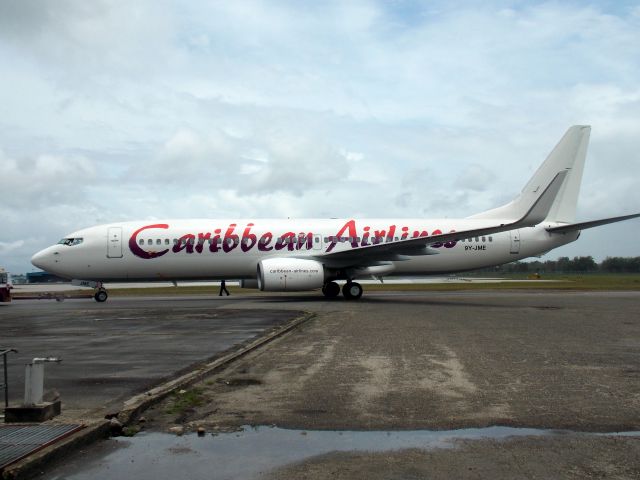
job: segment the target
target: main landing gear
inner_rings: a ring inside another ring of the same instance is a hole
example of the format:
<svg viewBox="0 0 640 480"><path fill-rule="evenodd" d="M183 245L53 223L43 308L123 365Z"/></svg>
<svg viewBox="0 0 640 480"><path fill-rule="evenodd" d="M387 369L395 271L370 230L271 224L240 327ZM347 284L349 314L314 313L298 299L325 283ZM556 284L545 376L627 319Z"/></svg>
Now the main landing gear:
<svg viewBox="0 0 640 480"><path fill-rule="evenodd" d="M363 292L363 288L360 284L356 282L348 281L342 288L343 297L347 300L354 300L358 299L362 296ZM323 294L328 298L334 298L338 296L340 292L340 286L335 282L326 282L322 289Z"/></svg>
<svg viewBox="0 0 640 480"><path fill-rule="evenodd" d="M107 291L104 287L100 286L96 291L94 295L94 299L98 302L101 303L106 301L108 297L108 295Z"/></svg>

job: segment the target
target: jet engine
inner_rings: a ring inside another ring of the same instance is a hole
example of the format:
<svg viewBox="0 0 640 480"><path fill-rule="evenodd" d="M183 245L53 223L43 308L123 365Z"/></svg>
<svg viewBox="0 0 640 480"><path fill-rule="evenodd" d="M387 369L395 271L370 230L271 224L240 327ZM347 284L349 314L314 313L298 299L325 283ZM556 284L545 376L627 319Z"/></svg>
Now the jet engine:
<svg viewBox="0 0 640 480"><path fill-rule="evenodd" d="M272 258L263 260L258 263L258 287L263 291L301 291L317 289L322 287L325 279L324 268L320 262L314 260L294 258Z"/></svg>

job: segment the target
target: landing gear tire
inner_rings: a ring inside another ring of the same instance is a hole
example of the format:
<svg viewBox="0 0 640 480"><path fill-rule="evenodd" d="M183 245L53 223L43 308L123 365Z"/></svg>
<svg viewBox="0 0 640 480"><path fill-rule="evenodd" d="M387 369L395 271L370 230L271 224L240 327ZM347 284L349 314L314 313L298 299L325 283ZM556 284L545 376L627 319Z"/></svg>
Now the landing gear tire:
<svg viewBox="0 0 640 480"><path fill-rule="evenodd" d="M340 292L340 286L335 282L328 282L322 287L322 291L326 298L334 298L338 296Z"/></svg>
<svg viewBox="0 0 640 480"><path fill-rule="evenodd" d="M97 302L101 303L106 301L108 297L107 291L102 289L100 290L99 290L94 294L94 298Z"/></svg>
<svg viewBox="0 0 640 480"><path fill-rule="evenodd" d="M363 292L363 288L359 283L355 282L348 282L343 286L342 291L345 299L350 300L354 300L358 299L362 296Z"/></svg>

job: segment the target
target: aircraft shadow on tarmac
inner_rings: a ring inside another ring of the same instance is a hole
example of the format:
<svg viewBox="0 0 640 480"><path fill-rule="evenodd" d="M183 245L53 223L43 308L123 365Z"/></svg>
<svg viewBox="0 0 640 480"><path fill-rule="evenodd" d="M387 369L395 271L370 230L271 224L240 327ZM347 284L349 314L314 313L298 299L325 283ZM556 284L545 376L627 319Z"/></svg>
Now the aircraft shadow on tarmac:
<svg viewBox="0 0 640 480"><path fill-rule="evenodd" d="M252 299L258 299L262 302L267 303L316 303L329 302L333 304L357 305L359 304L404 305L447 306L465 308L490 308L513 309L513 305L486 302L474 302L462 301L459 299L449 301L438 299L431 299L421 296L400 294L381 297L370 296L361 298L355 301L345 299L341 297L330 299L315 295L285 296L282 295L270 297L252 297ZM540 308L535 305L520 305L520 308Z"/></svg>
<svg viewBox="0 0 640 480"><path fill-rule="evenodd" d="M155 299L155 301L170 302L190 302L197 301L218 303L217 307L221 307L228 301L253 303L258 302L255 308L259 308L259 303L270 304L291 304L295 303L308 304L319 304L326 303L335 305L342 304L349 306L380 304L381 305L423 305L427 307L443 306L474 309L483 308L512 309L516 307L512 304L492 302L487 296L485 302L468 301L460 296L452 296L451 300L443 300L441 296L437 298L431 298L423 292L385 292L382 294L372 293L357 300L346 300L341 296L329 299L316 293L300 293L265 295L246 294L226 296L188 296L144 297L123 297L130 301ZM551 309L559 309L564 307L550 306L542 306L535 304L529 305L522 303L516 308Z"/></svg>

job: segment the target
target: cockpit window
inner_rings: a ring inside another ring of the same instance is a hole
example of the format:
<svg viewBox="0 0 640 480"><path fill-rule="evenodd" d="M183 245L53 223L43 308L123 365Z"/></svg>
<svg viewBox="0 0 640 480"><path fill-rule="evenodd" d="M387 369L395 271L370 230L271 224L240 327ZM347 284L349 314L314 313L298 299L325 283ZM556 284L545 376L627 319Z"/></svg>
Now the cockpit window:
<svg viewBox="0 0 640 480"><path fill-rule="evenodd" d="M62 245L71 246L78 245L82 243L83 242L83 238L63 238L57 243Z"/></svg>

